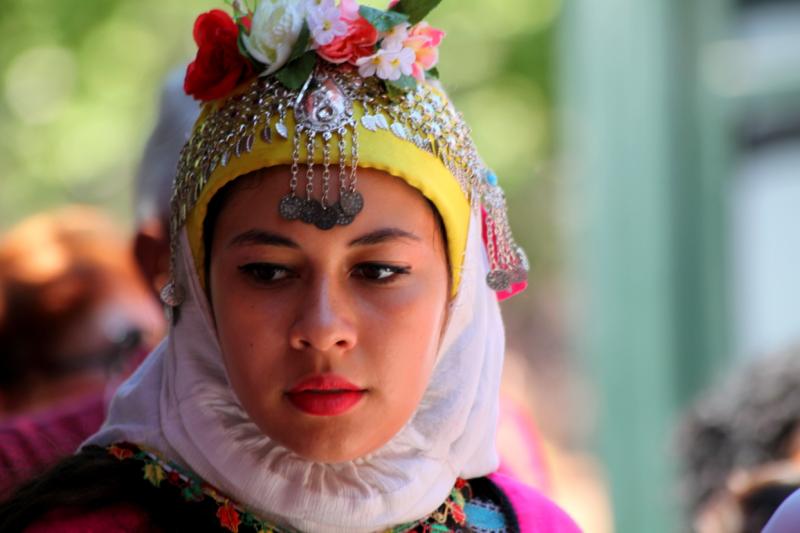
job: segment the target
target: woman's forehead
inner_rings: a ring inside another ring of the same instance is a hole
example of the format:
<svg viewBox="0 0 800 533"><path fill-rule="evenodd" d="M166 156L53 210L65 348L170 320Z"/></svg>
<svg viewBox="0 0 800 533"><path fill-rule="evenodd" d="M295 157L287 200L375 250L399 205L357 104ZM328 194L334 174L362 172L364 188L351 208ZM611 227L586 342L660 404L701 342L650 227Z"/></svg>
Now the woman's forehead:
<svg viewBox="0 0 800 533"><path fill-rule="evenodd" d="M215 233L225 247L234 241L256 244L260 240L267 244L269 239L264 238L264 230L273 237L282 237L300 245L304 239L322 239L350 245L355 241L376 243L393 240L428 241L430 236L435 234L436 223L430 204L420 192L409 185L403 180L380 170L366 168L358 170L358 188L364 199L364 208L351 224L337 226L326 231L297 220L287 220L280 216L278 206L281 199L287 192L291 171L288 167L274 167L244 178L240 183L234 183L231 193L220 213ZM333 205L338 199L338 189L325 191L316 175L309 192L311 197L320 201L325 193L327 205ZM304 176L298 183L304 199L306 193ZM305 168L299 174L305 176Z"/></svg>

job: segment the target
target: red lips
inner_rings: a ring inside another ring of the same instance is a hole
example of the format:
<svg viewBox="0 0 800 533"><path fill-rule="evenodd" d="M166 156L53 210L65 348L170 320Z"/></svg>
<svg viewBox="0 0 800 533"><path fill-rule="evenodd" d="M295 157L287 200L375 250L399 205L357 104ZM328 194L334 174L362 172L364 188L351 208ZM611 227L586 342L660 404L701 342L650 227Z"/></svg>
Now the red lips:
<svg viewBox="0 0 800 533"><path fill-rule="evenodd" d="M324 374L311 377L300 382L287 392L287 397L294 406L305 413L317 416L334 416L343 414L355 406L366 394L366 390L355 385L344 378L333 374Z"/></svg>

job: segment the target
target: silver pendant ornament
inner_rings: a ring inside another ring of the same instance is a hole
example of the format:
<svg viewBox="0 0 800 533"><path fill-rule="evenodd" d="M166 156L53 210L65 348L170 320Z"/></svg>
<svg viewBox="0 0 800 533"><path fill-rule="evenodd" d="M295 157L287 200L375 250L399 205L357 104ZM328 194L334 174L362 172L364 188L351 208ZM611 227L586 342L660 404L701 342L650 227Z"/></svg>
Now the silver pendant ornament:
<svg viewBox="0 0 800 533"><path fill-rule="evenodd" d="M363 196L356 190L357 138L352 99L337 80L334 73L324 69L316 69L298 93L292 107L297 125L292 141L294 146L290 192L280 200L279 213L285 220L299 220L323 230L328 230L340 225L349 225L363 208ZM339 160L339 203L328 204L331 166L330 155L335 136L338 140ZM322 197L319 201L313 198L314 186L314 157L318 136L321 140L323 156ZM306 194L302 200L297 193L299 178L299 146L304 140L307 151ZM351 171L349 177L345 170L348 165L345 139L349 133L352 147L349 164Z"/></svg>

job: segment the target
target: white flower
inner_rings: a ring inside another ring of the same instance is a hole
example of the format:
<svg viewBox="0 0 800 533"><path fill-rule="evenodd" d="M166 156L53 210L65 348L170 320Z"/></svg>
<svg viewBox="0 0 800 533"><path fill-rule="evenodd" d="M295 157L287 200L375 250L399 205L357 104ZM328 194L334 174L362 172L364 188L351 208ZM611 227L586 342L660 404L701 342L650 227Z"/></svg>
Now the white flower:
<svg viewBox="0 0 800 533"><path fill-rule="evenodd" d="M329 44L335 38L346 34L348 30L347 22L343 19L341 9L335 5L335 0L311 0L307 7L307 20L311 34L316 44L322 46Z"/></svg>
<svg viewBox="0 0 800 533"><path fill-rule="evenodd" d="M381 44L381 48L390 52L399 52L403 47L403 43L408 37L408 32L410 25L409 23L402 23L392 27L389 31L385 33Z"/></svg>
<svg viewBox="0 0 800 533"><path fill-rule="evenodd" d="M379 78L386 80L395 81L399 79L402 75L408 76L412 74L414 64L416 56L413 50L409 48L402 48L397 51L389 51L382 49L370 56L358 59L356 63L359 68L359 74L363 77L369 77L375 75Z"/></svg>
<svg viewBox="0 0 800 533"><path fill-rule="evenodd" d="M281 68L288 60L303 26L305 11L301 2L294 0L262 0L258 3L253 16L250 34L243 37L243 42L249 54L258 61L268 66L264 74L270 74Z"/></svg>

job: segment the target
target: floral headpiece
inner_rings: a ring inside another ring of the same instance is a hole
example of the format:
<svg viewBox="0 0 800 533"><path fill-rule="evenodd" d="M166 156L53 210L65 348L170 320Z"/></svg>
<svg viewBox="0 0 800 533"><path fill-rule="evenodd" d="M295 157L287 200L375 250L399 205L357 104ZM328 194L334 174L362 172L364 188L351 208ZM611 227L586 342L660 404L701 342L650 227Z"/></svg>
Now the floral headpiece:
<svg viewBox="0 0 800 533"><path fill-rule="evenodd" d="M208 101L226 96L243 81L255 74L265 76L273 74L288 89L299 89L308 78L319 61L335 64L350 64L365 78L374 76L382 80L391 90L404 91L414 89L418 82L437 77L438 47L445 34L422 20L441 0L393 0L386 11L356 4L355 0L298 0L260 0L251 8L248 1L232 0L233 17L221 10L213 10L198 17L194 29L194 38L199 48L196 60L189 65L185 82L185 91L199 100Z"/></svg>
<svg viewBox="0 0 800 533"><path fill-rule="evenodd" d="M493 172L482 161L471 138L469 128L442 91L429 79L436 76L437 47L444 34L420 20L439 0L402 0L393 2L387 11L357 6L353 0L262 0L252 9L245 9L240 2L233 2L234 17L216 9L199 17L194 29L199 48L196 60L188 66L185 87L188 93L208 102L181 155L174 187L171 225L173 255L176 259L178 231L186 225L197 271L204 280L203 222L209 200L227 181L270 165L291 165L289 189L278 205L280 215L287 220L299 220L324 230L351 223L363 208L364 200L356 188L358 166L380 168L406 180L435 204L447 229L448 253L453 274L453 291L457 290L466 244L470 212L482 213L483 235L490 263L487 283L503 299L523 289L529 267L524 252L513 240L507 218L505 197ZM172 280L161 297L171 307L180 306L182 290ZM331 186L338 186L338 201L332 202L327 195ZM316 179L321 179L322 198L313 198ZM314 165L322 166L322 178L315 176Z"/></svg>

